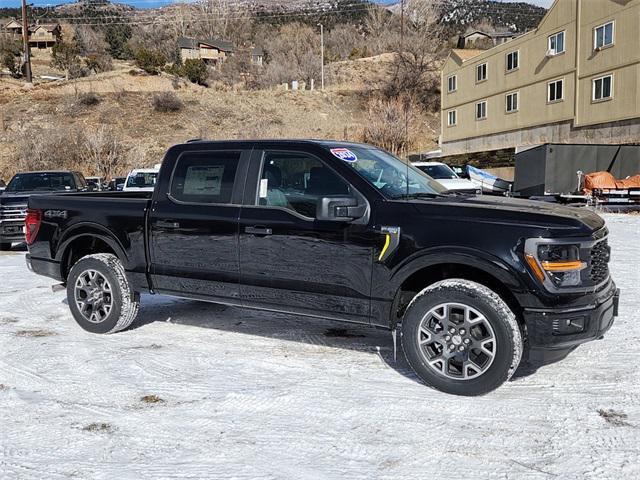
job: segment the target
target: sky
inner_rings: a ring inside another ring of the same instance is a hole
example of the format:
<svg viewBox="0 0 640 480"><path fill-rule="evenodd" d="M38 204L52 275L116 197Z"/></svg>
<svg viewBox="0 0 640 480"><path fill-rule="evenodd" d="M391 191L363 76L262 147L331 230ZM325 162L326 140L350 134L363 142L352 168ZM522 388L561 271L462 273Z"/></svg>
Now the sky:
<svg viewBox="0 0 640 480"><path fill-rule="evenodd" d="M119 3L124 3L136 6L142 8L151 8L172 3L176 3L176 0L119 0ZM27 3L37 6L43 6L60 4L65 3L71 3L76 0L27 0ZM0 7L17 7L21 5L21 0L0 0ZM554 0L523 0L546 8L548 8ZM379 3L395 3L395 0L379 0ZM516 0L498 0L505 2L511 2Z"/></svg>

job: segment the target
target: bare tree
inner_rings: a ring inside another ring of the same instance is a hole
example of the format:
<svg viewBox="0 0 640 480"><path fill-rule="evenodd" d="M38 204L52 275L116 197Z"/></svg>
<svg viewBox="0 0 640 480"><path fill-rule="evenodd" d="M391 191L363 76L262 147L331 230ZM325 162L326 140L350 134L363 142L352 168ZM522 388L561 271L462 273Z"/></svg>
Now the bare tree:
<svg viewBox="0 0 640 480"><path fill-rule="evenodd" d="M84 158L91 171L96 173L105 178L110 178L117 173L126 160L125 151L119 138L114 131L102 124L97 130L85 134L83 143L84 151Z"/></svg>

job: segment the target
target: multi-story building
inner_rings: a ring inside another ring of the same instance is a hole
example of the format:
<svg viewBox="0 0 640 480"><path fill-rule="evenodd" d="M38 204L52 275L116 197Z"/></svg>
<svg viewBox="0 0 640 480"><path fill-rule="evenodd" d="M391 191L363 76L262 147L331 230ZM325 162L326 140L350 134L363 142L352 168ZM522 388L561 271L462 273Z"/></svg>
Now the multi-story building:
<svg viewBox="0 0 640 480"><path fill-rule="evenodd" d="M556 0L536 29L488 50L453 50L442 70L441 135L440 141L443 156L550 143L636 143L640 141L640 0Z"/></svg>
<svg viewBox="0 0 640 480"><path fill-rule="evenodd" d="M178 38L178 47L180 51L180 56L183 61L187 59L200 59L212 65L217 65L224 62L229 57L235 54L236 49L233 43L225 40L203 40L185 37ZM262 65L263 61L263 52L261 48L257 47L253 47L250 53L252 62L258 65Z"/></svg>

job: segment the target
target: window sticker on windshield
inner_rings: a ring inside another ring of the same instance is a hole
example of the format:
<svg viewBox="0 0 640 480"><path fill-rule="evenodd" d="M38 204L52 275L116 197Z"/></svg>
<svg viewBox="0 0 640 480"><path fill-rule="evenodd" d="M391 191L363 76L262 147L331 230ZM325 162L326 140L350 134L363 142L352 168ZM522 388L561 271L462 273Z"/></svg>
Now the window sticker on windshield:
<svg viewBox="0 0 640 480"><path fill-rule="evenodd" d="M357 162L357 155L348 149L344 148L334 148L330 150L333 155L338 158L344 161L351 162Z"/></svg>

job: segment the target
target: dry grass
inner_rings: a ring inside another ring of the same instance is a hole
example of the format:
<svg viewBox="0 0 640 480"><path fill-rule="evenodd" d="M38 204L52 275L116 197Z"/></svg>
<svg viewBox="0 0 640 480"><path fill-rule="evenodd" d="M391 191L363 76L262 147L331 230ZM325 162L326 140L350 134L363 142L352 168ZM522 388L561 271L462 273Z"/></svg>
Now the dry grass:
<svg viewBox="0 0 640 480"><path fill-rule="evenodd" d="M140 398L141 402L149 404L162 404L167 403L163 399L156 395L146 395Z"/></svg>
<svg viewBox="0 0 640 480"><path fill-rule="evenodd" d="M39 329L34 330L19 330L14 334L18 337L31 338L35 338L48 337L57 335L57 333L52 331Z"/></svg>
<svg viewBox="0 0 640 480"><path fill-rule="evenodd" d="M82 428L83 431L94 433L113 433L114 429L110 424L106 423L100 423L94 422Z"/></svg>

